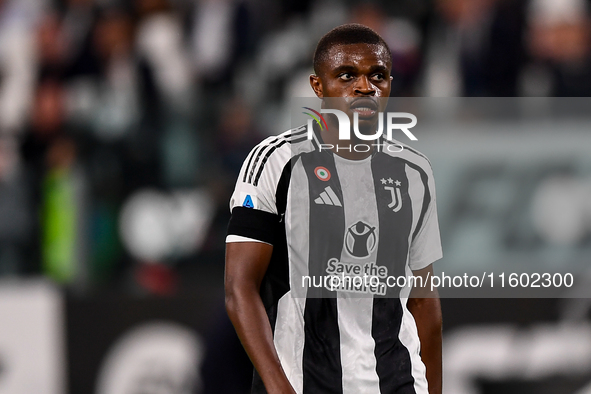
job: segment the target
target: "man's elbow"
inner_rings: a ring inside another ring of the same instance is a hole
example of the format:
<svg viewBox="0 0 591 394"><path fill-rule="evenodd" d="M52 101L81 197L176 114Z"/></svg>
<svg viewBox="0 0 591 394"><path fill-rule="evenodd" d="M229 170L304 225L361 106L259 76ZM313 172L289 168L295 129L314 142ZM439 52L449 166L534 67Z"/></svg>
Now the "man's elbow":
<svg viewBox="0 0 591 394"><path fill-rule="evenodd" d="M225 305L226 311L231 318L235 314L237 310L238 300L239 296L238 295L239 292L236 285L234 281L225 280Z"/></svg>
<svg viewBox="0 0 591 394"><path fill-rule="evenodd" d="M231 319L239 313L243 306L252 301L252 298L257 294L252 288L252 286L242 280L234 280L226 278L225 285L225 304L226 310Z"/></svg>

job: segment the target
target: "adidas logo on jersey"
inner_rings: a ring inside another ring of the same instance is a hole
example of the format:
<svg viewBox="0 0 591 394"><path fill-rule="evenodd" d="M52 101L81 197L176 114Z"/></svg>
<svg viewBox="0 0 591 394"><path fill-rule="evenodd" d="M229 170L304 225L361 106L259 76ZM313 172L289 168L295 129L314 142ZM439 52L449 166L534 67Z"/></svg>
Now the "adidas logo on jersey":
<svg viewBox="0 0 591 394"><path fill-rule="evenodd" d="M342 205L337 196L330 186L329 186L325 188L325 189L320 195L319 197L314 200L315 204L337 206L341 207Z"/></svg>

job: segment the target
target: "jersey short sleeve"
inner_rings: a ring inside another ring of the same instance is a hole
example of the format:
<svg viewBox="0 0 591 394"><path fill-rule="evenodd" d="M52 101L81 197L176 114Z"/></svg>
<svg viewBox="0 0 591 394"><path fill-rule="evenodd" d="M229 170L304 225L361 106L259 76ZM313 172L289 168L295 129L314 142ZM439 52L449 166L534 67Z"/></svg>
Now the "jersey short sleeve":
<svg viewBox="0 0 591 394"><path fill-rule="evenodd" d="M255 147L249 154L243 164L233 193L230 200L230 208L232 215L228 229L228 235L227 242L239 242L248 239L273 244L277 226L281 218L277 203L277 192L278 184L285 166L289 165L290 149L283 142L282 136L268 138Z"/></svg>
<svg viewBox="0 0 591 394"><path fill-rule="evenodd" d="M410 248L409 263L409 267L413 270L418 270L423 269L443 256L440 235L437 212L435 186L430 166L427 171L428 175L428 187L424 192L428 193L429 201L429 205L417 234L412 241Z"/></svg>

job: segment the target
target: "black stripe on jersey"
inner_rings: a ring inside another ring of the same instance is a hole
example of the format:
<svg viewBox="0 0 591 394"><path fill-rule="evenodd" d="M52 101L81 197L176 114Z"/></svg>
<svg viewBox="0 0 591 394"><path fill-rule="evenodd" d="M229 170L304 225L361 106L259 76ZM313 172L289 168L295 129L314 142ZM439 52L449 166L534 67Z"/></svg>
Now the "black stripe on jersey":
<svg viewBox="0 0 591 394"><path fill-rule="evenodd" d="M337 298L307 298L304 313L304 328L303 373L303 394L343 394L340 346L340 335L338 323Z"/></svg>
<svg viewBox="0 0 591 394"><path fill-rule="evenodd" d="M409 184L406 172L406 161L380 152L373 157L371 165L378 215L379 240L376 261L377 266L387 266L388 274L395 277L404 276L406 266L409 244L409 236L412 227L413 215L412 203L408 194ZM379 378L380 393L414 393L414 382L410 354L399 338L399 333L402 321L403 311L399 298L400 289L394 288L387 288L387 297L375 297L373 302L372 323L372 336L375 342L374 352L376 359L376 372ZM381 179L395 179L403 181L399 187L402 198L402 207L397 213L387 206L392 200L391 188L395 185L382 184Z"/></svg>
<svg viewBox="0 0 591 394"><path fill-rule="evenodd" d="M248 183L252 183L252 179L256 168L262 153L267 147L274 146L278 143L282 145L286 142L292 143L292 141L288 139L300 135L307 133L303 125L301 128L295 129L291 133L277 136L266 145L262 145L255 149L256 153L255 155L254 151L250 158L243 176L243 182L246 182L248 176ZM262 173L262 169L264 164L264 161L259 168L258 174ZM271 148L270 153L265 155L266 159L276 148ZM254 162L251 160L256 156ZM261 175L257 175L257 179L258 177Z"/></svg>
<svg viewBox="0 0 591 394"><path fill-rule="evenodd" d="M294 156L285 166L279 179L275 195L276 205L279 215L283 216L286 210L287 202L288 191L291 178L293 164L298 160L299 156Z"/></svg>
<svg viewBox="0 0 591 394"><path fill-rule="evenodd" d="M380 392L384 394L415 394L414 385L414 379L412 375L412 366L409 352L399 339L399 334L402 321L403 310L400 298L389 298L375 297L373 301L372 333L375 343L374 351L376 359L376 369L379 379Z"/></svg>
<svg viewBox="0 0 591 394"><path fill-rule="evenodd" d="M270 262L261 285L261 297L266 308L273 333L275 330L275 326L277 315L277 308L279 300L282 297L290 290L289 267L286 231L283 219L287 203L287 197L291 174L291 164L288 162L284 167L278 183L275 195L276 199L276 204L281 222L277 228L276 241L273 245L273 250Z"/></svg>
<svg viewBox="0 0 591 394"><path fill-rule="evenodd" d="M405 269L408 252L409 237L412 227L413 215L412 202L409 197L409 183L406 172L406 160L380 153L372 157L371 166L378 216L378 244L376 264L387 267L389 275L396 277L405 276ZM393 196L394 184L382 184L381 179L394 179L402 181L400 186L396 187L400 192L402 199L400 211L395 212L388 205L393 202ZM388 288L388 296L397 298L399 294L391 294L398 288Z"/></svg>
<svg viewBox="0 0 591 394"><path fill-rule="evenodd" d="M308 291L304 313L303 383L304 394L342 394L342 371L340 347L340 335L336 295L327 289L311 287ZM326 275L327 262L331 258L340 258L343 246L343 236L345 229L345 219L343 207L319 205L314 202L314 198L324 191L329 185L343 202L342 191L333 156L315 152L300 155L308 179L309 193L309 238L308 275L318 278ZM327 181L319 180L314 171L319 166L325 167L333 176Z"/></svg>
<svg viewBox="0 0 591 394"><path fill-rule="evenodd" d="M283 221L283 215L286 208L287 190L289 186L291 171L291 164L287 163L284 168L278 184L276 192L277 206L281 223L275 229L276 232L271 259L261 285L260 295L267 312L272 330L274 333L277 314L277 308L279 299L285 295L290 289L288 256L286 230Z"/></svg>

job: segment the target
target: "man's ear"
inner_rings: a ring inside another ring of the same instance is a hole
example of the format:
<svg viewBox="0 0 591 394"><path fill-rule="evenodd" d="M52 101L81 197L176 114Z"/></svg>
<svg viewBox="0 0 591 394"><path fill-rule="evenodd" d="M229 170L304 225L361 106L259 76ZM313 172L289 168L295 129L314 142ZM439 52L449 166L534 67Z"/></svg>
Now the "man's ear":
<svg viewBox="0 0 591 394"><path fill-rule="evenodd" d="M310 78L310 85L318 98L323 98L323 92L322 83L320 79L317 75L311 73Z"/></svg>

